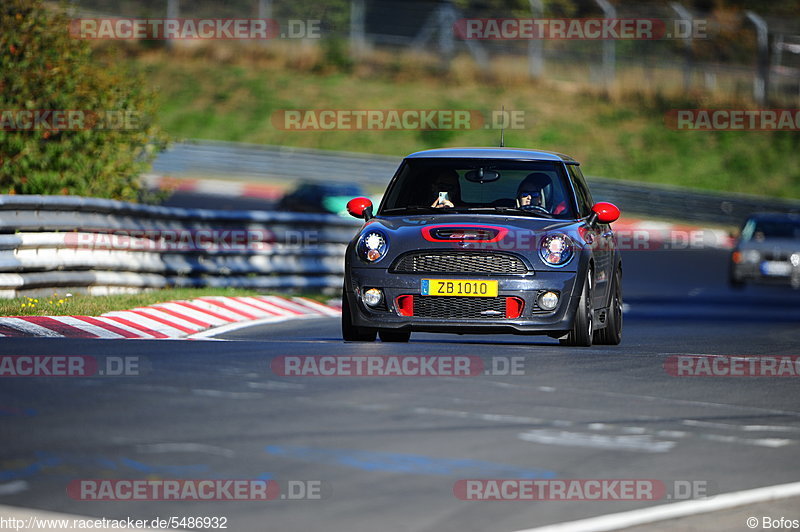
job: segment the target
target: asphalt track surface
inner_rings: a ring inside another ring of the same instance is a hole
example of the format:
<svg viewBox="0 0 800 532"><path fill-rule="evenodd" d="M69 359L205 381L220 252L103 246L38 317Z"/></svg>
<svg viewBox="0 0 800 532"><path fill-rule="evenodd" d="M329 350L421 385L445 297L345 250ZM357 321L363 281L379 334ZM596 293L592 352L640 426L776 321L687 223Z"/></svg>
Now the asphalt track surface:
<svg viewBox="0 0 800 532"><path fill-rule="evenodd" d="M414 334L409 344L347 344L340 341L337 319L326 319L251 327L222 335L227 341L124 341L8 338L0 340L0 355L139 356L143 370L141 376L76 378L5 378L0 385L0 504L106 517L226 516L233 531L511 531L672 502L659 501L461 501L452 494L455 481L474 478L648 479L704 482L711 494L791 482L800 478L800 393L798 377L672 377L663 367L671 354L798 355L800 343L800 293L777 287L751 287L737 293L725 286L725 251L631 251L624 254L626 311L623 343L617 347L563 348L550 338L510 336L463 336ZM122 502L73 500L65 492L70 480L184 478L318 480L323 484L322 500ZM295 355L474 355L491 364L491 357L524 357L524 375L457 377L280 377L269 368L274 356Z"/></svg>

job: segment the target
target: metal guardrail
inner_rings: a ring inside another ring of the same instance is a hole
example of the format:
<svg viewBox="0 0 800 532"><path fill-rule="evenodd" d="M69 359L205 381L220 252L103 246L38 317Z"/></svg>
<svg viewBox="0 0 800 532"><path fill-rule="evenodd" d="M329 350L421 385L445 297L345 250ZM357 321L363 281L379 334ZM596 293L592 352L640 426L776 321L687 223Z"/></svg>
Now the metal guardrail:
<svg viewBox="0 0 800 532"><path fill-rule="evenodd" d="M331 215L251 211L221 211L147 206L109 200L68 196L26 196L0 195L0 297L13 297L59 287L85 290L96 295L145 288L199 286L286 289L338 287L341 283L344 249L359 225L358 221Z"/></svg>
<svg viewBox="0 0 800 532"><path fill-rule="evenodd" d="M719 224L739 227L752 212L773 211L800 212L800 201L796 201L742 194L725 194L699 191L692 189L590 177L588 180L594 199L598 201L610 201L621 207L622 213L692 222Z"/></svg>
<svg viewBox="0 0 800 532"><path fill-rule="evenodd" d="M342 152L209 141L192 141L177 144L157 158L154 164L154 172L172 176L213 176L219 178L279 179L291 181L329 181L352 182L383 189L395 172L401 158ZM758 211L800 211L800 201L784 200L750 195L704 192L693 189L610 179L589 176L588 180L595 199L615 202L625 214L734 226L739 226L750 213Z"/></svg>

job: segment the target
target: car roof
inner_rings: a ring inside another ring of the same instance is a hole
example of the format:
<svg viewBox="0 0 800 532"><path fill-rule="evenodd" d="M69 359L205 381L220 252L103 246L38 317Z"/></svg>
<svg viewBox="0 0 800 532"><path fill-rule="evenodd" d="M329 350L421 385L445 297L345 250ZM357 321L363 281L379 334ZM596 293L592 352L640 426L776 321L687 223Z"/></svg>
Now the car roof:
<svg viewBox="0 0 800 532"><path fill-rule="evenodd" d="M748 216L748 220L764 221L787 222L796 222L800 221L800 213L790 212L759 212L757 213L753 213Z"/></svg>
<svg viewBox="0 0 800 532"><path fill-rule="evenodd" d="M573 158L567 155L559 153L539 150L517 148L479 147L470 147L468 148L443 148L426 150L410 154L405 158L464 158L479 159L483 158L492 159L500 159L558 161L573 164L579 164Z"/></svg>

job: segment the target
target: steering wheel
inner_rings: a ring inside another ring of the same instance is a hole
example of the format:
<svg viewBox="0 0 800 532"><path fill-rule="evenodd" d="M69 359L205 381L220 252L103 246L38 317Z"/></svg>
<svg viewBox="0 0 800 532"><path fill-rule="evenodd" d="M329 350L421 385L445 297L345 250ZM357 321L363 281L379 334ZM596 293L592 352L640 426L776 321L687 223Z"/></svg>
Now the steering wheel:
<svg viewBox="0 0 800 532"><path fill-rule="evenodd" d="M523 205L525 206L520 206L519 209L525 211L536 211L544 213L548 215L551 215L550 211L546 209L546 208L539 205Z"/></svg>

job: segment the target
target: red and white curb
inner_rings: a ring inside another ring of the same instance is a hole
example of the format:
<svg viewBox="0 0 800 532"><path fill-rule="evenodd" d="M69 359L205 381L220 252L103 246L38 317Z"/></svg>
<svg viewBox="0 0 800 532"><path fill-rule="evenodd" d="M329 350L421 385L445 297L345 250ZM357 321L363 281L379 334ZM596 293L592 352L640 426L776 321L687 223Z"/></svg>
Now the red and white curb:
<svg viewBox="0 0 800 532"><path fill-rule="evenodd" d="M256 198L270 200L277 200L285 194L285 188L277 185L227 180L184 178L175 178L167 176L152 174L144 174L143 177L149 187L167 190L198 193L221 196Z"/></svg>
<svg viewBox="0 0 800 532"><path fill-rule="evenodd" d="M134 339L202 338L250 325L300 319L340 316L341 312L339 308L301 297L286 298L275 296L224 297L216 296L183 301L173 301L121 311L112 311L96 317L88 316L32 316L0 317L0 337L68 337L79 338Z"/></svg>

